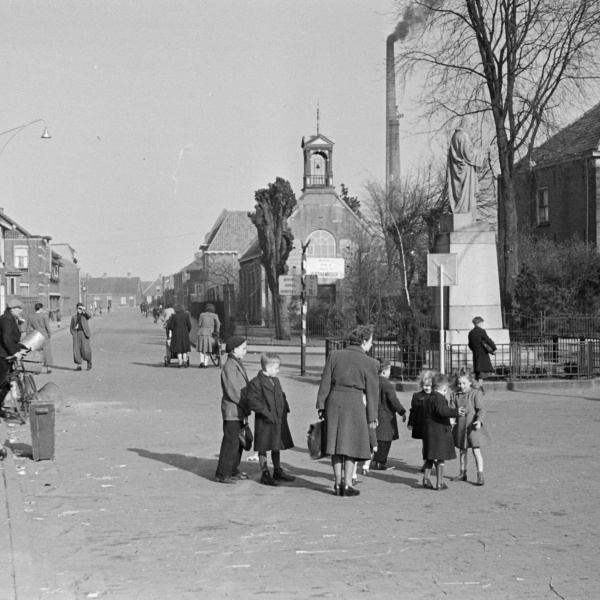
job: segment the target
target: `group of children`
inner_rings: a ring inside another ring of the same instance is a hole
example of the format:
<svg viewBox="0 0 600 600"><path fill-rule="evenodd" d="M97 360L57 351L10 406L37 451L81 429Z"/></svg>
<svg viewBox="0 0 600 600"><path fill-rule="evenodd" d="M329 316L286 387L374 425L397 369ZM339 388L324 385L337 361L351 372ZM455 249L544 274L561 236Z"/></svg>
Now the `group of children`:
<svg viewBox="0 0 600 600"><path fill-rule="evenodd" d="M449 380L446 375L428 370L422 373L419 381L421 390L413 395L407 425L414 439L423 440L423 488L444 490L448 487L444 480L445 461L457 458L455 448L460 449L460 473L450 481L467 481L467 450L471 448L475 459L477 470L477 485L484 485L482 447L491 440L483 421L485 415L481 392L473 387L474 378L469 370L463 369L454 375L452 389L449 394ZM259 483L272 486L279 481L289 482L296 479L281 468L280 452L294 446L287 418L290 408L277 376L281 361L277 354L265 353L261 357L261 370L256 377L247 382L244 396L246 413L255 412L254 449L258 454L262 475ZM399 439L397 415L406 423L407 415L395 392L395 387L390 380L391 362L379 359L379 401L377 429L369 429L371 438L372 460L362 462L362 473L367 476L371 470L388 470L387 461L392 442ZM270 451L274 470L272 476L267 463L267 451ZM435 465L437 480L435 488L430 478ZM355 467L353 483L357 480Z"/></svg>

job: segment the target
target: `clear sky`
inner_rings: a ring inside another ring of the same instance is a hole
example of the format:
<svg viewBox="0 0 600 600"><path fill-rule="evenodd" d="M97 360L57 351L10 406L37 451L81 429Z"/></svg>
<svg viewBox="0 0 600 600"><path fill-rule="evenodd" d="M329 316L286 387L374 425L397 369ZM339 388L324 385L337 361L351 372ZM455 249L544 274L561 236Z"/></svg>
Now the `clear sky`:
<svg viewBox="0 0 600 600"><path fill-rule="evenodd" d="M300 197L302 166L301 138L316 132L316 105L320 104L321 132L334 139L334 184L346 183L352 195L361 195L367 178L383 179L385 164L385 41L395 24L389 0L5 0L0 7L0 132L43 117L53 138L41 141L42 123L33 124L10 141L0 153L0 203L7 215L32 232L51 236L56 243L70 243L76 250L82 270L96 276L136 274L147 280L174 272L187 265L221 210L253 210L254 192L279 176L289 179ZM402 144L403 159L416 156L407 139ZM10 137L0 135L0 149Z"/></svg>

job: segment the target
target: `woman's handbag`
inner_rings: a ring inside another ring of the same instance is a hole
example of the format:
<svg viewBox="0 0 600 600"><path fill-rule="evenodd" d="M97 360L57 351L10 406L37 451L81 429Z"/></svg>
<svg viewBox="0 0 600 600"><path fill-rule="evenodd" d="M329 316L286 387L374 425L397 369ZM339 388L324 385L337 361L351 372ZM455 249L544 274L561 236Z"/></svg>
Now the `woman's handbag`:
<svg viewBox="0 0 600 600"><path fill-rule="evenodd" d="M495 352L495 351L494 347L484 340L482 338L481 343L481 344L483 348L487 354L492 354L492 356Z"/></svg>
<svg viewBox="0 0 600 600"><path fill-rule="evenodd" d="M249 424L246 420L243 426L238 435L239 439L241 445L244 450L248 451L252 448L253 438L253 434Z"/></svg>
<svg viewBox="0 0 600 600"><path fill-rule="evenodd" d="M307 441L310 458L314 460L322 458L326 455L326 426L325 421L321 420L315 423L314 423L309 426Z"/></svg>

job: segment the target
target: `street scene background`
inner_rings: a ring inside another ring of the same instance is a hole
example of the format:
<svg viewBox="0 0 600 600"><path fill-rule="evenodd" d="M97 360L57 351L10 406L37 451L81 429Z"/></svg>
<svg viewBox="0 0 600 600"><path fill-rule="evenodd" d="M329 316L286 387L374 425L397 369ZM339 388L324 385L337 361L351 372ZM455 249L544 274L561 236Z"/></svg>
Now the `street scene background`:
<svg viewBox="0 0 600 600"><path fill-rule="evenodd" d="M329 460L310 461L306 445L307 426L316 420L315 401L324 355L308 353L306 377L300 377L298 351L282 354L281 382L291 407L289 420L296 447L281 454L284 468L297 477L296 482L272 488L259 485L260 469L244 454L242 466L252 477L235 485L220 485L213 480L221 438L219 368L197 369L197 354L191 354L191 369L164 367L164 329L135 309L124 309L92 319L94 370L73 372L70 335L62 328L52 337L56 363L52 374L36 376L39 386L49 379L61 386L64 405L56 420L56 460L32 462L28 425L8 428L26 520L27 547L35 566L31 597L60 599L109 598L118 600L180 598L407 598L590 599L600 594L598 575L598 454L599 390L594 387L535 389L527 392L488 392L485 399L495 443L484 451L486 486L476 487L473 457L469 456L469 482L450 483L445 493L421 488L421 448L404 426L390 453L391 471L360 478L358 498L335 498ZM245 362L250 377L259 370L259 353L250 346ZM458 461L447 462L446 476L458 474ZM399 393L403 406L410 407L410 393ZM0 592L2 600L14 598L5 590Z"/></svg>

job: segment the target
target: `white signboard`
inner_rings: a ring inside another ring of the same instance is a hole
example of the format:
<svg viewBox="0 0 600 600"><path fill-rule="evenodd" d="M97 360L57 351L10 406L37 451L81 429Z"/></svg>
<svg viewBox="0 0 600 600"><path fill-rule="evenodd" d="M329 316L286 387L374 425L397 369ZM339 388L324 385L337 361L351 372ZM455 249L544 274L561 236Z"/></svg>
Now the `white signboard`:
<svg viewBox="0 0 600 600"><path fill-rule="evenodd" d="M309 298L316 298L318 294L318 275L306 275L306 296Z"/></svg>
<svg viewBox="0 0 600 600"><path fill-rule="evenodd" d="M440 273L443 266L443 280L442 285L447 286L454 285L458 285L457 268L457 253L442 253L438 254L427 254L427 286L440 286Z"/></svg>
<svg viewBox="0 0 600 600"><path fill-rule="evenodd" d="M299 296L302 290L301 281L301 275L283 275L279 277L279 291L280 295L291 296Z"/></svg>
<svg viewBox="0 0 600 600"><path fill-rule="evenodd" d="M322 278L344 279L344 269L345 267L343 258L331 258L311 257L307 257L306 270L307 274L315 274Z"/></svg>

